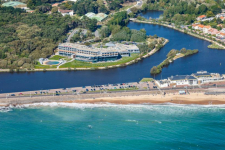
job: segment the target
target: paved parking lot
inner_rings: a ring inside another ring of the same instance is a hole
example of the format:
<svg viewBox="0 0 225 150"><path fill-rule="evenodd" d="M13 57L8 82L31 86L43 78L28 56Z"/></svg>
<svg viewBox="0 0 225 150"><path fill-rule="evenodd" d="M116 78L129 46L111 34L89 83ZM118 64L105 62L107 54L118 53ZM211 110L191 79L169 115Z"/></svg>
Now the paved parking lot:
<svg viewBox="0 0 225 150"><path fill-rule="evenodd" d="M52 89L46 90L28 91L22 92L6 93L0 94L0 98L20 97L38 96L57 95L72 94L77 95L85 93L90 93L99 92L104 93L116 91L120 91L137 90L150 90L156 88L156 86L154 82L139 82L141 83L136 82L132 82L130 83L121 83L115 84L97 85L88 86L78 87L68 88Z"/></svg>

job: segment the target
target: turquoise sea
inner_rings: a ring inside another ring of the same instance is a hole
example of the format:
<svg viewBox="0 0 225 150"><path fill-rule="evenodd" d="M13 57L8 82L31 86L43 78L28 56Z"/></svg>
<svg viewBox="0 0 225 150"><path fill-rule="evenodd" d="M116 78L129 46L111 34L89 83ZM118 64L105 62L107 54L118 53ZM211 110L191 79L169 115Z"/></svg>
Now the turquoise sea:
<svg viewBox="0 0 225 150"><path fill-rule="evenodd" d="M50 103L39 106L33 106L22 108L13 108L8 111L4 110L0 111L0 149L83 149L101 150L120 149L196 149L225 149L225 105L211 106L187 105L125 105L103 104L62 104Z"/></svg>

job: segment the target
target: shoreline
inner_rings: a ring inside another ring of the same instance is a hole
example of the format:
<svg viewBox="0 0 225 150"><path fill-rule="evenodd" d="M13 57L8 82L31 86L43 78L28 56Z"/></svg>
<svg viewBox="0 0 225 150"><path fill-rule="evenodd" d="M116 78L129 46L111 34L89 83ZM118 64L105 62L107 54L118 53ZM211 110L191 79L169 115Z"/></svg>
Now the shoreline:
<svg viewBox="0 0 225 150"><path fill-rule="evenodd" d="M50 104L61 104L63 103L68 105L73 104L118 104L122 105L135 104L147 104L151 105L158 104L174 104L197 105L221 105L225 104L225 94L223 95L205 95L206 90L189 90L190 94L184 95L180 95L179 96L178 91L167 91L168 94L164 95L162 95L159 91L131 92L111 93L101 94L77 95L62 96L34 97L26 97L6 99L5 98L0 99L0 106L2 107L15 106L22 106L27 104L30 105L34 104L36 105L40 105L40 106L45 104L50 106Z"/></svg>

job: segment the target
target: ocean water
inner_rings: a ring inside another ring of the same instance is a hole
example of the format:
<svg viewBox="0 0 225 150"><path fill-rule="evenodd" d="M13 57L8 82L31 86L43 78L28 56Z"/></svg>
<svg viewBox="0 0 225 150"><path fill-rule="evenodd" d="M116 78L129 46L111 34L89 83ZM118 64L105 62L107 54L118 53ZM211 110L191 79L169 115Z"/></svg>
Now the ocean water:
<svg viewBox="0 0 225 150"><path fill-rule="evenodd" d="M88 149L97 150L114 149L189 149L225 149L225 105L215 106L183 105L125 105L103 104L69 104L43 103L42 106L33 105L29 107L22 108L13 108L8 111L2 110L0 114L0 149Z"/></svg>

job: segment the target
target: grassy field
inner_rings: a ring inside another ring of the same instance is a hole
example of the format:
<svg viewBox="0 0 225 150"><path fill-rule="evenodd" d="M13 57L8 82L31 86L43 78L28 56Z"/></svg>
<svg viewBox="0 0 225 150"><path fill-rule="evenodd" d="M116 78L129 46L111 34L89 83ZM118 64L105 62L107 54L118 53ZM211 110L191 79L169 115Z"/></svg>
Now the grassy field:
<svg viewBox="0 0 225 150"><path fill-rule="evenodd" d="M212 44L208 46L208 48L217 49L224 49L224 48L214 43L212 43Z"/></svg>
<svg viewBox="0 0 225 150"><path fill-rule="evenodd" d="M139 82L150 82L155 80L152 78L144 78Z"/></svg>
<svg viewBox="0 0 225 150"><path fill-rule="evenodd" d="M128 62L137 59L135 58L139 58L139 54L132 54L131 57L124 57L121 59L115 62L111 62L99 63L94 63L86 62L75 60L71 62L65 64L59 67L62 68L70 68L68 67L73 68L91 68L106 67L114 65L118 65L127 63Z"/></svg>

